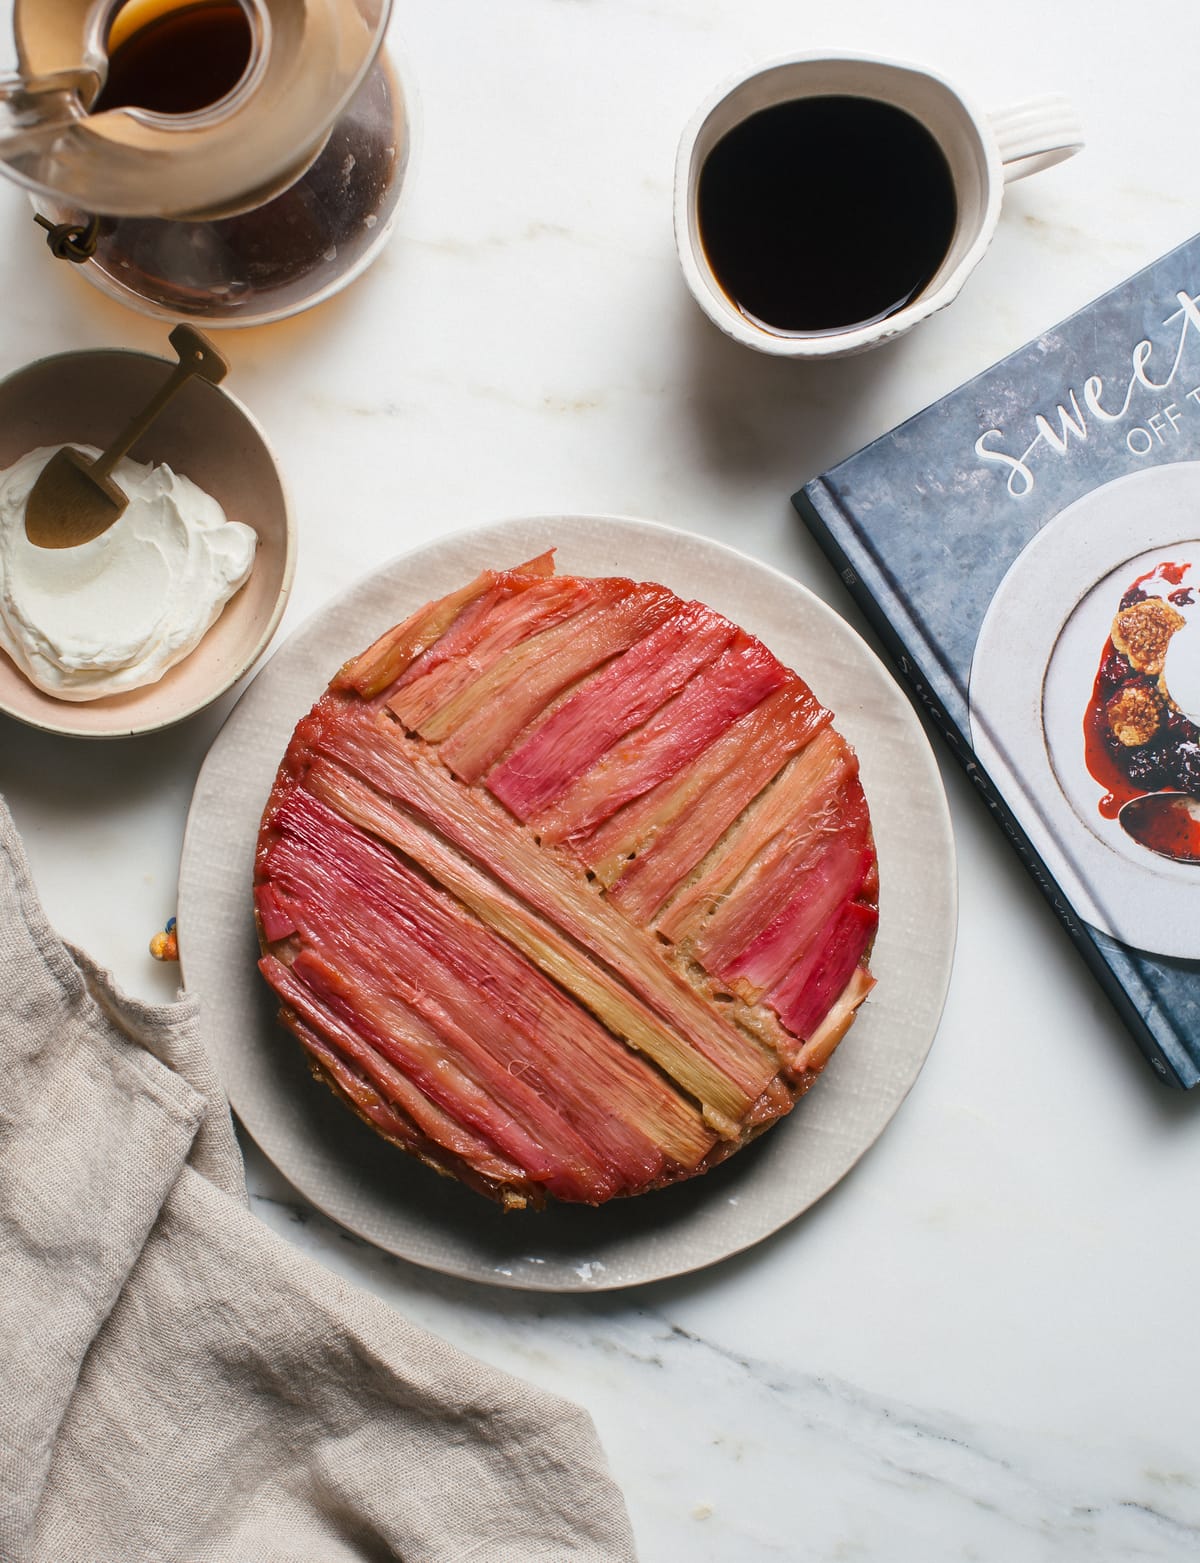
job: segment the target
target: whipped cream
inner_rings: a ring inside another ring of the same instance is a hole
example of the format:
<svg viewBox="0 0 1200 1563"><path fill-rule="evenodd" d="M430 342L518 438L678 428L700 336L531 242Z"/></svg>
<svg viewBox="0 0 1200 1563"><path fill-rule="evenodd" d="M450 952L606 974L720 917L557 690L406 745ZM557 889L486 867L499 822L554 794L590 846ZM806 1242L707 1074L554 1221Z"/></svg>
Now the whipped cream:
<svg viewBox="0 0 1200 1563"><path fill-rule="evenodd" d="M40 447L0 473L0 645L35 687L64 700L84 701L152 684L193 650L252 571L257 540L251 527L227 520L220 504L194 483L165 466L149 466L124 458L112 475L129 499L128 506L111 528L82 546L49 550L30 543L23 528L27 498L41 470L59 447ZM90 457L100 454L94 447L79 446Z"/></svg>
<svg viewBox="0 0 1200 1563"><path fill-rule="evenodd" d="M1187 624L1174 635L1168 645L1163 669L1162 682L1174 703L1191 722L1200 726L1200 629L1197 625L1197 614L1193 611Z"/></svg>

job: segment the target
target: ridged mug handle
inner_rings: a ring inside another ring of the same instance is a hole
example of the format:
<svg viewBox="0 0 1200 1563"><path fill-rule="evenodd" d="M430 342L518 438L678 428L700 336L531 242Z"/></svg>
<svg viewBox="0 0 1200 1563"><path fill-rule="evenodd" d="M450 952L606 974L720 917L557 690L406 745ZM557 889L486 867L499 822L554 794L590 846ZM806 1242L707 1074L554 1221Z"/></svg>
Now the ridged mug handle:
<svg viewBox="0 0 1200 1563"><path fill-rule="evenodd" d="M1080 150L1084 143L1081 125L1069 101L1061 95L1052 94L1019 102L1007 108L989 114L988 119L1000 151L1005 184L1063 162Z"/></svg>

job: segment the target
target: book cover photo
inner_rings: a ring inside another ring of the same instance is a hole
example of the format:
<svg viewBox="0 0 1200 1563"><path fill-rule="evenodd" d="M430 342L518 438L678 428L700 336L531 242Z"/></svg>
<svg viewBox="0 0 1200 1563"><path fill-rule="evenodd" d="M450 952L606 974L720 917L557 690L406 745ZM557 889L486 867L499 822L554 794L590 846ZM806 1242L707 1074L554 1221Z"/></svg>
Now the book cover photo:
<svg viewBox="0 0 1200 1563"><path fill-rule="evenodd" d="M1200 1081L1200 236L1180 247L804 487L792 500L889 650L903 679L962 762L1158 1074L1185 1089Z"/></svg>

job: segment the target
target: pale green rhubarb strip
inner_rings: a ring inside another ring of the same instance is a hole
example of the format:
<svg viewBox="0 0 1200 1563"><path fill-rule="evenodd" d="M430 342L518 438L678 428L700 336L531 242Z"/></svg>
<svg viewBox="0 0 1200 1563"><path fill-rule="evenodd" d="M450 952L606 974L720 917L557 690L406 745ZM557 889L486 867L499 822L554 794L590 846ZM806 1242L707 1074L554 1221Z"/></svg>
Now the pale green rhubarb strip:
<svg viewBox="0 0 1200 1563"><path fill-rule="evenodd" d="M419 816L457 849L430 857L426 833L414 833L377 797L340 798L337 807L405 853L420 852L422 866L597 1015L607 1028L652 1059L684 1090L701 1103L714 1126L727 1133L778 1068L775 1055L705 1004L681 976L669 968L639 931L605 903L574 868L539 846L536 838L483 795L460 787L438 764L413 751L398 731L388 732L368 717L347 722L329 738L328 752Z"/></svg>
<svg viewBox="0 0 1200 1563"><path fill-rule="evenodd" d="M695 757L739 717L781 686L788 676L781 664L761 643L738 630L729 646L695 673L675 696L666 702L650 719L613 745L558 798L531 819L544 843L581 839L626 804L685 770Z"/></svg>
<svg viewBox="0 0 1200 1563"><path fill-rule="evenodd" d="M865 812L858 822L844 792L847 781L854 779L855 758L846 746L830 745L828 762L823 772L812 768L809 786L796 788L794 815L756 856L693 937L693 949L708 969L721 973L783 914L832 845L844 847L857 864L868 839ZM866 876L864 863L855 890ZM844 873L853 872L847 862Z"/></svg>
<svg viewBox="0 0 1200 1563"><path fill-rule="evenodd" d="M678 604L661 624L587 680L530 732L485 778L486 788L523 822L536 818L623 737L639 727L686 684L696 671L717 656L734 636L732 623L695 602Z"/></svg>
<svg viewBox="0 0 1200 1563"><path fill-rule="evenodd" d="M548 1173L575 1170L593 1180L615 1171L622 1186L639 1186L660 1174L665 1150L655 1132L665 1127L669 1150L674 1148L673 1122L683 1122L695 1130L684 1153L698 1160L712 1137L700 1129L695 1112L632 1060L512 950L390 852L305 792L297 791L280 813L269 869L307 944L292 970L384 1048L401 1047L416 1082L527 1165L532 1176L549 1183ZM513 1117L535 1134L532 1148ZM554 1167L538 1166L538 1156L554 1158Z"/></svg>
<svg viewBox="0 0 1200 1563"><path fill-rule="evenodd" d="M829 785L837 768L847 773L855 763L846 743L833 729L826 727L788 764L771 786L759 794L738 822L715 847L697 877L684 886L655 920L654 927L675 943L693 939L703 922L735 892L739 878L769 851L776 838L807 829L813 797Z"/></svg>
<svg viewBox="0 0 1200 1563"><path fill-rule="evenodd" d="M493 667L504 653L592 606L600 593L593 583L568 577L552 577L520 593L488 593L471 613L465 614L401 676L389 693L388 706L410 730L421 731L443 707Z"/></svg>
<svg viewBox="0 0 1200 1563"><path fill-rule="evenodd" d="M837 809L821 816L819 828L776 861L773 871L756 888L755 895L739 897L747 914L714 930L714 918L702 932L703 957L722 978L752 1003L779 982L804 953L833 909L851 899L870 901L875 873L875 858L866 803L857 776L851 776L839 791Z"/></svg>
<svg viewBox="0 0 1200 1563"><path fill-rule="evenodd" d="M410 664L446 632L462 610L487 593L505 585L516 591L553 572L553 555L551 551L509 571L486 570L465 586L421 607L407 619L387 631L363 652L348 662L333 681L333 687L354 690L365 699L375 698L388 689Z"/></svg>
<svg viewBox="0 0 1200 1563"><path fill-rule="evenodd" d="M849 981L827 1012L824 1018L803 1046L799 1047L789 1061L787 1075L803 1088L805 1077L813 1075L825 1066L853 1020L857 1009L876 985L876 980L864 966L860 965L855 968Z"/></svg>
<svg viewBox="0 0 1200 1563"><path fill-rule="evenodd" d="M597 668L635 643L668 614L673 596L663 588L635 592L631 581L600 582L606 589L599 602L572 619L504 652L494 665L443 706L418 730L428 741L440 744L443 761L465 781L475 781L499 758L529 723L542 716L551 702Z"/></svg>
<svg viewBox="0 0 1200 1563"><path fill-rule="evenodd" d="M668 781L624 809L572 849L609 889L613 900L639 925L649 921L669 895L683 883L753 800L773 780L787 760L802 748L832 716L797 679L738 720L679 777Z"/></svg>
<svg viewBox="0 0 1200 1563"><path fill-rule="evenodd" d="M774 918L743 949L730 956L723 953L708 958L724 983L754 1004L804 956L828 916L846 901L857 899L869 871L872 855L869 849L845 840L833 839L805 869L792 896Z"/></svg>

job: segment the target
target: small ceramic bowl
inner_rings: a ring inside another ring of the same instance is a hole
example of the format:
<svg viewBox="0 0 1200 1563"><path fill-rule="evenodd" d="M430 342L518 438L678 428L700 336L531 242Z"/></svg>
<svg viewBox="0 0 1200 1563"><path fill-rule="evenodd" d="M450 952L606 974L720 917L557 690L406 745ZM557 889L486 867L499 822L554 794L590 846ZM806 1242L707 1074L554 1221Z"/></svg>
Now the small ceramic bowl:
<svg viewBox="0 0 1200 1563"><path fill-rule="evenodd" d="M229 520L248 523L258 534L257 556L250 578L229 603L197 648L153 685L87 702L63 701L36 689L0 651L0 710L32 726L58 734L102 738L139 735L174 724L208 706L247 672L268 644L283 614L294 571L294 529L282 476L262 430L244 406L222 388L194 378L181 389L130 453L132 459L166 465L197 483L221 504ZM69 442L104 447L151 398L174 366L170 361L122 349L68 352L34 362L0 382L0 470L32 449Z"/></svg>

